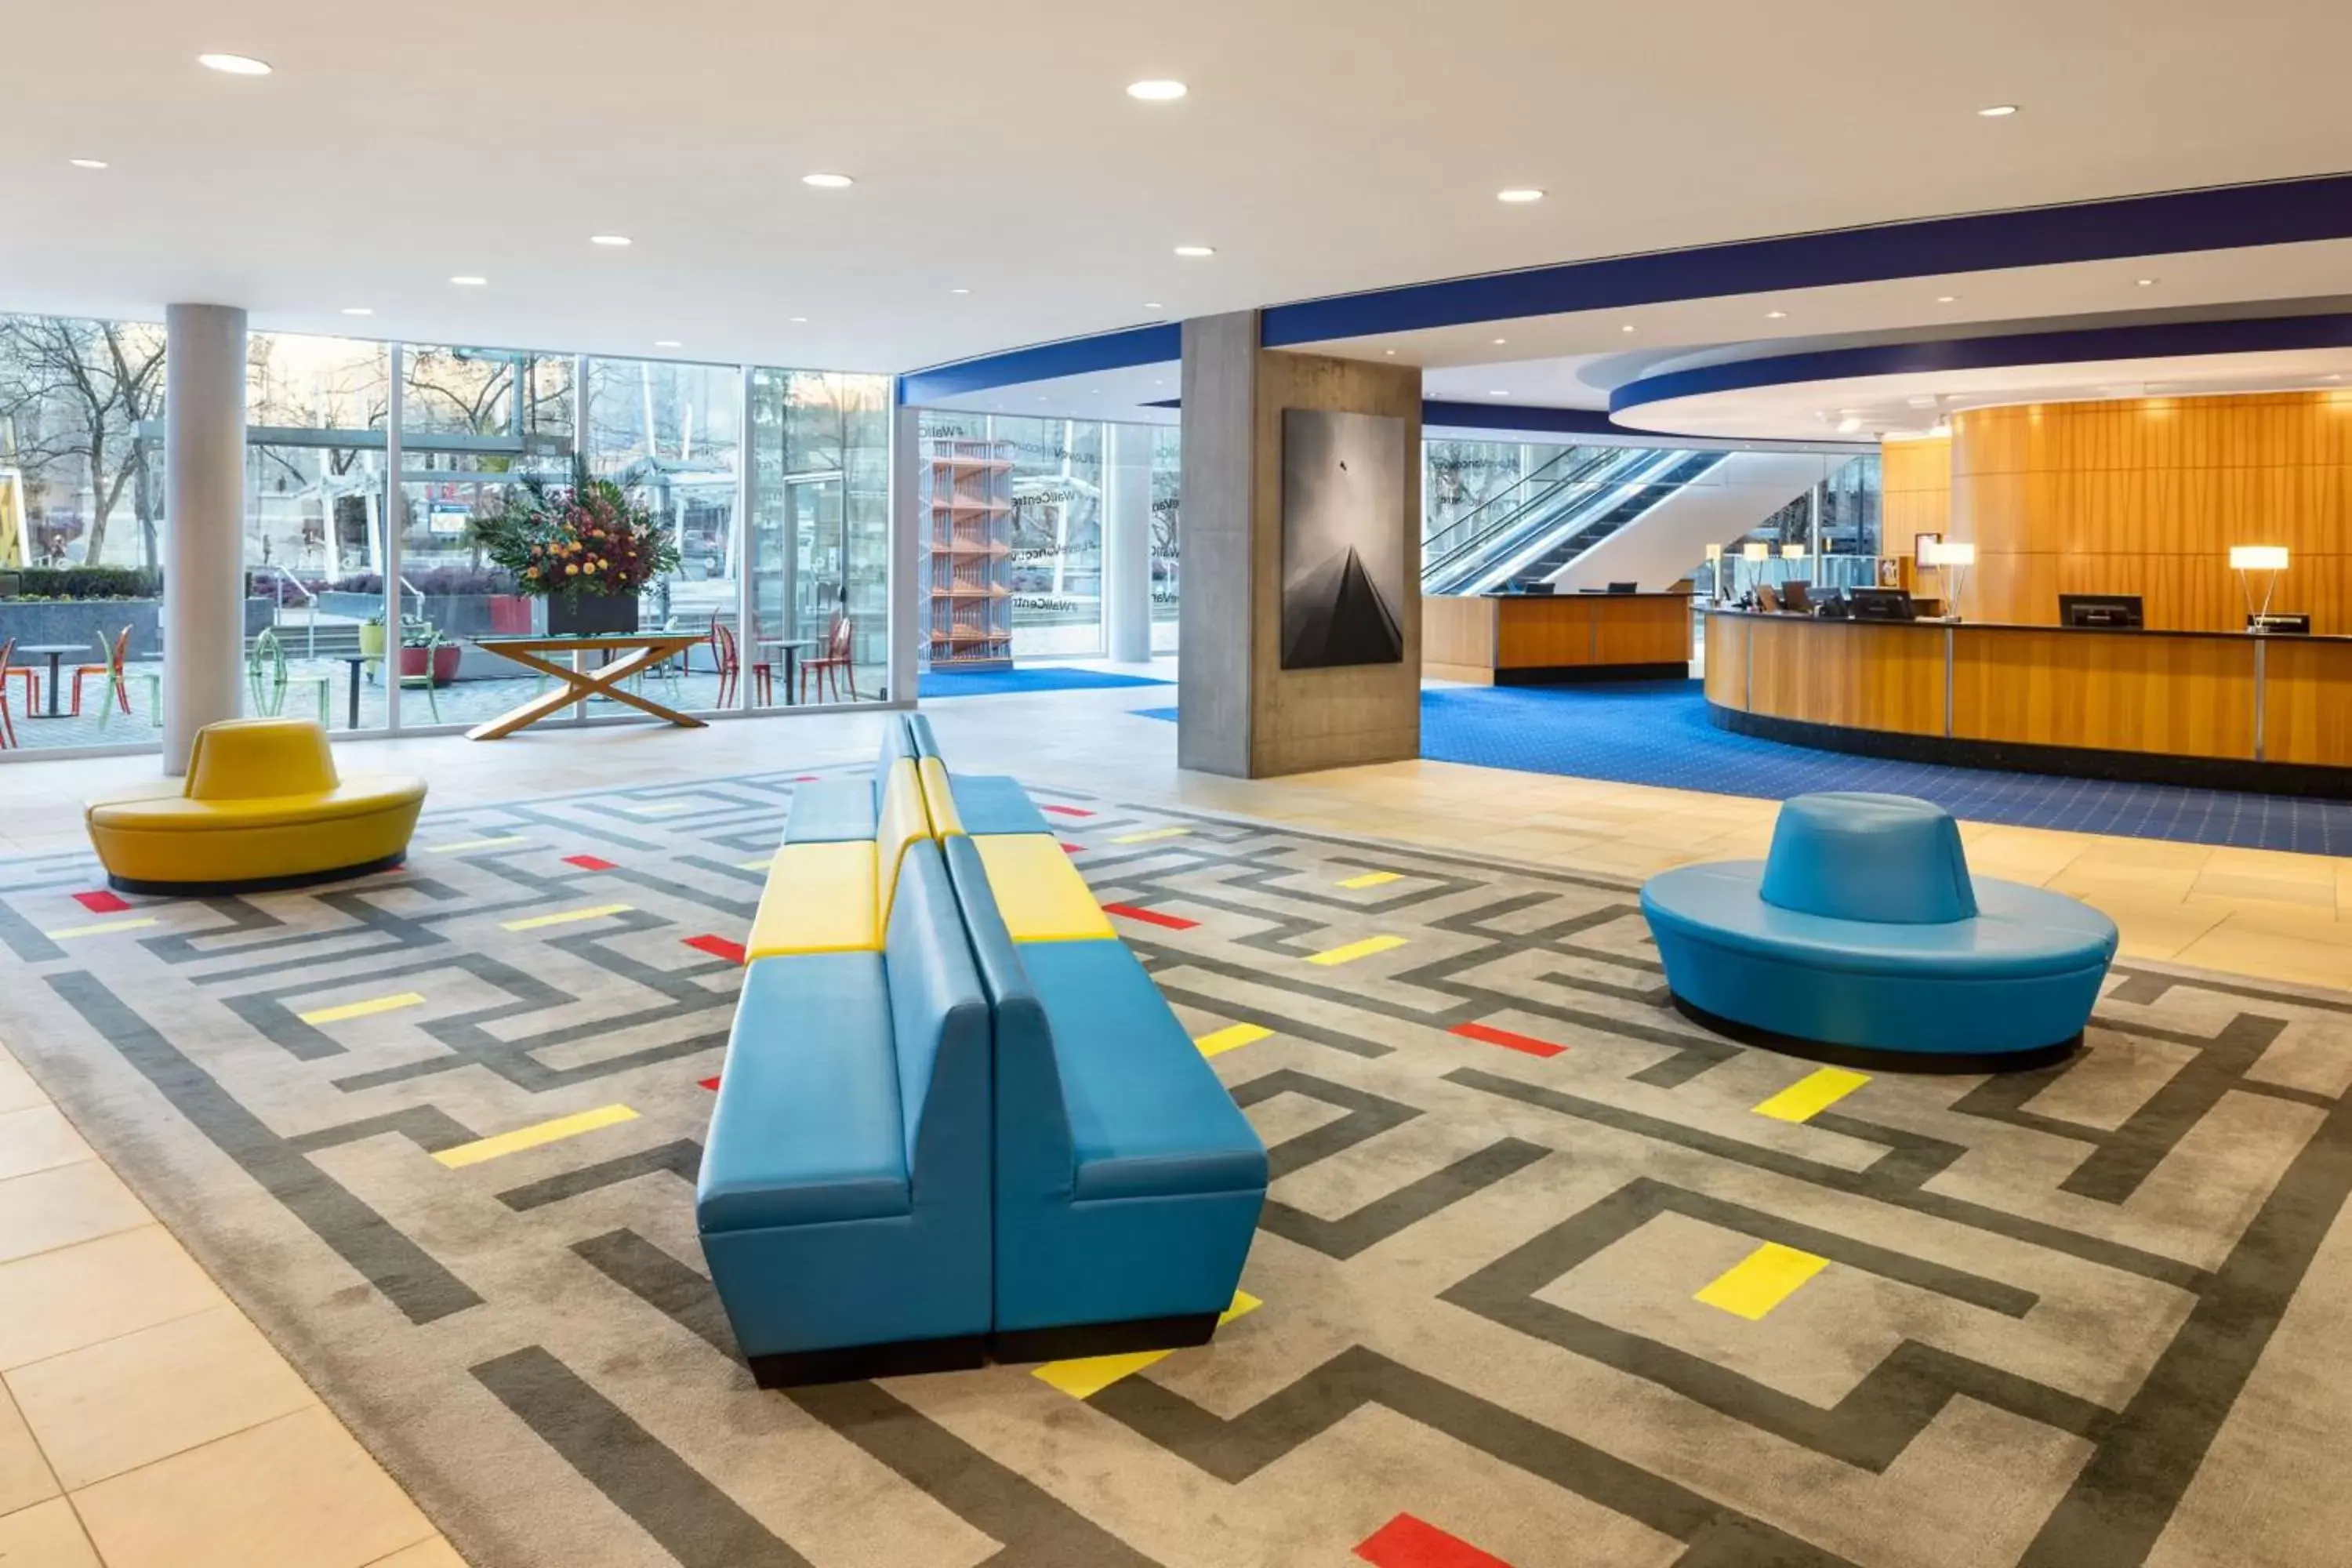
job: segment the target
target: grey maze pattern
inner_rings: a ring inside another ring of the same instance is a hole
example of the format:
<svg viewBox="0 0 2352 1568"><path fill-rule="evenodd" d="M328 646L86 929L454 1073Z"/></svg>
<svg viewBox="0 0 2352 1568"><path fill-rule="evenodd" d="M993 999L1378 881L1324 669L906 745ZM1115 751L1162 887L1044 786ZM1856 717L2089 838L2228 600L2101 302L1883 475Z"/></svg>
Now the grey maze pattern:
<svg viewBox="0 0 2352 1568"><path fill-rule="evenodd" d="M1991 1079L1877 1077L1800 1125L1752 1109L1814 1068L1707 1036L1670 1010L1630 885L1036 788L1101 900L1192 925L1120 924L1194 1035L1244 1024L1273 1032L1214 1060L1270 1145L1275 1183L1244 1288L1264 1303L1219 1334L1077 1400L1020 1368L761 1394L744 1374L694 1242L690 1194L740 971L688 939L740 940L798 777L786 772L434 814L406 868L325 889L136 906L153 928L75 936L96 869L82 855L0 864L0 1031L82 1127L478 1564L1083 1568L1336 1564L1392 1514L1411 1511L1513 1564L2125 1567L2155 1551L2352 1188L2352 998L2121 964L2081 1056L2060 1068ZM1821 1274L1752 1322L1692 1297L1765 1242L1826 1259ZM617 1104L629 1119L453 1169L431 1158L493 1135ZM410 993L423 999L369 1017L304 1022L336 1004ZM1448 1032L1465 1023L1565 1047L1546 1057ZM1329 967L1310 957L1379 934L1403 945ZM608 912L514 931L507 923L582 910Z"/></svg>

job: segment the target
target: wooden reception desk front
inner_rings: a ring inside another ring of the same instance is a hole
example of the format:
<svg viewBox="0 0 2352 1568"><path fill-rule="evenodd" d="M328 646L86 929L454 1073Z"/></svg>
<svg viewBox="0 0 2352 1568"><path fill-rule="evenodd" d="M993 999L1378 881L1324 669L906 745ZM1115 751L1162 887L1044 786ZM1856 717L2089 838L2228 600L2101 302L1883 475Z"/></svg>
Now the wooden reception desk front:
<svg viewBox="0 0 2352 1568"><path fill-rule="evenodd" d="M1494 685L1535 684L1607 679L1685 679L1693 655L1693 626L1688 593L1664 594L1462 596L1425 595L1422 604L1423 674L1433 678Z"/></svg>
<svg viewBox="0 0 2352 1568"><path fill-rule="evenodd" d="M1709 608L1706 622L1705 689L1714 721L1732 730L1837 750L2011 770L2352 796L2352 637L2090 629L1977 623L1869 623Z"/></svg>

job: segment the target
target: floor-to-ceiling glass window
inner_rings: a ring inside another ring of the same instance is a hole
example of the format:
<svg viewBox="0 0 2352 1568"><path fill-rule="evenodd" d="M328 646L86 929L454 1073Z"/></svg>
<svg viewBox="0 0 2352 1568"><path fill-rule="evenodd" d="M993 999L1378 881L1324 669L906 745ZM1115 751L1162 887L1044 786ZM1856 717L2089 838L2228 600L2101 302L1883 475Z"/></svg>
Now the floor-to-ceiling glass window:
<svg viewBox="0 0 2352 1568"><path fill-rule="evenodd" d="M1153 439L1151 522L1151 651L1156 654L1177 652L1181 584L1181 427L1173 425L1156 427Z"/></svg>
<svg viewBox="0 0 2352 1568"><path fill-rule="evenodd" d="M509 661L471 645L476 637L533 631L534 607L508 575L488 563L468 533L471 520L501 510L511 489L529 477L561 485L572 477L576 363L571 356L434 344L403 345L401 487L393 526L400 540L399 570L385 590L383 654L366 678L398 684L402 729L479 722L518 707L541 685Z"/></svg>
<svg viewBox="0 0 2352 1568"><path fill-rule="evenodd" d="M746 678L743 687L754 706L877 700L888 695L890 383L887 377L762 368L752 372L750 400L752 425L751 628L744 641L749 651Z"/></svg>
<svg viewBox="0 0 2352 1568"><path fill-rule="evenodd" d="M738 367L600 357L586 362L588 458L592 473L616 482L665 522L680 552L678 568L656 582L640 599L640 624L649 628L698 631L705 646L662 668L656 679L660 700L674 706L706 710L740 705L723 667L726 638L740 633L740 548L736 523L742 396ZM756 657L738 644L740 661L749 666Z"/></svg>
<svg viewBox="0 0 2352 1568"><path fill-rule="evenodd" d="M333 730L382 730L388 721L383 670L387 618L383 564L390 374L387 345L369 341L254 332L248 345L246 503L243 710L249 715L315 718Z"/></svg>
<svg viewBox="0 0 2352 1568"><path fill-rule="evenodd" d="M1012 458L1009 529L1013 657L1018 658L1097 657L1105 652L1102 588L1102 514L1105 426L1097 421L924 411L919 426L924 443L960 440L1003 444Z"/></svg>
<svg viewBox="0 0 2352 1568"><path fill-rule="evenodd" d="M154 742L161 641L163 492L160 434L164 380L164 331L159 324L0 314L0 649L14 645L0 679L0 746L26 750Z"/></svg>

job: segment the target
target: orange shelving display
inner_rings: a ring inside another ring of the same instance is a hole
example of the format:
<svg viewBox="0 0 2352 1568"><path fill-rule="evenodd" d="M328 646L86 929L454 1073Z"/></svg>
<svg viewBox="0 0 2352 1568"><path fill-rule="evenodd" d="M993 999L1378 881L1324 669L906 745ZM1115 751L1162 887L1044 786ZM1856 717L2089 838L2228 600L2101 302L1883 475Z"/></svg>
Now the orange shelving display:
<svg viewBox="0 0 2352 1568"><path fill-rule="evenodd" d="M925 439L919 467L919 501L925 530L923 620L918 652L919 668L943 669L1004 669L1012 668L1012 448L1010 443L956 437Z"/></svg>

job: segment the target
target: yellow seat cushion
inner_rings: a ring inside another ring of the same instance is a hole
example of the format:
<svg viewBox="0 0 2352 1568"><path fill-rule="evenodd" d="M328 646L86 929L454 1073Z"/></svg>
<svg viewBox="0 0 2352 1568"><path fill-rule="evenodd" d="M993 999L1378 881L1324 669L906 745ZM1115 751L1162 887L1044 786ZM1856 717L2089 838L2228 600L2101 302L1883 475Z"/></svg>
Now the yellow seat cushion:
<svg viewBox="0 0 2352 1568"><path fill-rule="evenodd" d="M871 874L874 879L877 929L887 931L899 870L908 845L931 837L931 827L915 759L898 758L887 776L877 823L876 847L877 854Z"/></svg>
<svg viewBox="0 0 2352 1568"><path fill-rule="evenodd" d="M746 960L794 954L879 950L884 925L878 910L876 843L867 839L840 842L784 845L774 857L746 947Z"/></svg>
<svg viewBox="0 0 2352 1568"><path fill-rule="evenodd" d="M206 832L241 826L299 826L342 821L422 804L426 793L423 780L388 775L360 775L314 793L211 799L192 798L176 788L146 787L91 800L85 812L92 829L102 827L154 832Z"/></svg>
<svg viewBox="0 0 2352 1568"><path fill-rule="evenodd" d="M1012 938L1017 942L1116 938L1116 931L1058 841L1049 834L978 835L970 839L979 852L992 894Z"/></svg>
<svg viewBox="0 0 2352 1568"><path fill-rule="evenodd" d="M334 789L339 778L325 731L316 721L281 718L254 718L219 721L204 727L195 738L189 763L185 794L198 800L230 800L321 794Z"/></svg>
<svg viewBox="0 0 2352 1568"><path fill-rule="evenodd" d="M918 767L924 800L934 837L943 839L965 832L954 798L944 763L936 756L919 759Z"/></svg>

